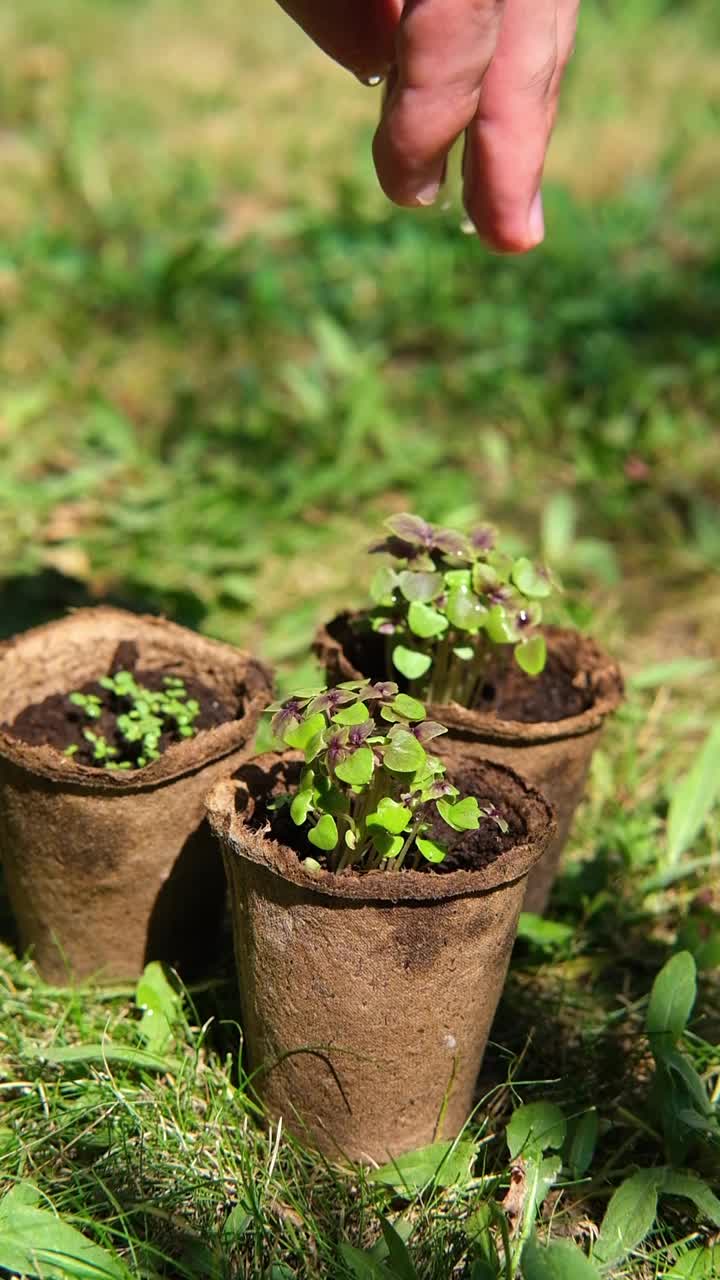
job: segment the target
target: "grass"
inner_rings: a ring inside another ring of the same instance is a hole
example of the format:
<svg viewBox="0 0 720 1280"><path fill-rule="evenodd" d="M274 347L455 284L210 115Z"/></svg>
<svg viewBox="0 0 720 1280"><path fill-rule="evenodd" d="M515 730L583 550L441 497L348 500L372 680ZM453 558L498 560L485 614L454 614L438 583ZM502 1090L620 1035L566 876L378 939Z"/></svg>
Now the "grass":
<svg viewBox="0 0 720 1280"><path fill-rule="evenodd" d="M132 991L50 990L15 951L5 909L0 1046L2 1188L30 1178L67 1221L122 1257L135 1275L259 1277L349 1276L339 1244L369 1245L379 1236L379 1212L411 1222L410 1251L419 1277L472 1276L472 1214L491 1191L502 1197L510 1174L503 1129L518 1101L556 1100L570 1116L595 1103L602 1125L590 1172L545 1201L540 1235L589 1242L613 1190L629 1170L667 1159L649 1099L651 1060L643 1029L644 1002L658 968L681 945L706 965L685 1051L717 1097L720 1066L718 811L687 851L682 877L660 888L669 801L720 709L717 573L720 562L720 365L715 338L719 301L717 9L704 3L589 3L549 169L547 246L524 262L494 258L458 231L458 204L424 217L388 210L374 189L366 150L378 101L316 55L271 6L176 0L31 0L0 13L0 44L4 53L0 277L0 630L7 634L80 603L108 598L159 610L276 660L285 686L303 668L313 627L340 603L361 601L368 570L364 550L384 514L408 506L447 520L481 514L506 522L520 545L545 544L567 584L565 614L596 632L638 680L598 753L555 902L555 929L520 939L480 1082L472 1176L403 1199L358 1170L348 1175L308 1155L285 1134L263 1128L241 1067L231 956L177 1010L166 1074L108 1056L109 1046L143 1047ZM663 1275L685 1248L711 1238L710 1224L683 1200L663 1198L653 1233L611 1274L639 1280ZM77 1044L104 1045L106 1058L52 1065L38 1053ZM653 665L691 656L702 666L653 684ZM698 1148L691 1161L718 1190L717 1162Z"/></svg>

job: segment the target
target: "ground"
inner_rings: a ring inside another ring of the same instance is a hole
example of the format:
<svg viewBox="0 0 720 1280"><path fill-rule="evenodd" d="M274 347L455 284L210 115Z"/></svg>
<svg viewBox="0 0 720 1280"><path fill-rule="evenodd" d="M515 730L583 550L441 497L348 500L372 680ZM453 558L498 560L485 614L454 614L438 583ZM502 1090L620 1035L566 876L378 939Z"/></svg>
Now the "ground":
<svg viewBox="0 0 720 1280"><path fill-rule="evenodd" d="M596 1104L601 1134L589 1171L546 1200L539 1236L588 1244L614 1188L631 1171L667 1161L650 1095L651 1057L643 1030L646 998L658 969L681 946L697 954L699 996L683 1048L716 1101L720 1082L718 822L710 809L717 768L711 765L699 802L707 818L677 867L668 865L667 808L720 711L720 443L720 305L718 12L699 0L588 0L547 178L547 245L524 261L494 257L461 231L456 184L450 179L446 208L420 214L391 210L375 189L367 151L379 99L318 56L270 4L221 0L29 0L0 12L3 60L0 215L0 629L5 635L83 602L110 599L161 611L277 662L283 688L304 672L313 627L339 605L363 601L368 546L385 514L406 508L460 523L478 515L500 521L519 547L544 549L566 583L563 613L621 657L629 695L598 753L551 914L558 927L520 938L481 1081L472 1175L402 1198L364 1173L347 1174L317 1161L276 1130L263 1128L238 1071L237 1001L229 956L175 1011L169 1071L147 1066L131 989L69 992L46 987L14 949L6 910L0 952L1 1190L30 1179L63 1217L142 1276L350 1276L338 1245L368 1246L379 1236L379 1213L411 1223L410 1251L419 1277L471 1276L472 1214L489 1193L503 1196L510 1172L503 1130L517 1103L551 1099L573 1116ZM663 1196L654 1229L610 1274L640 1280L665 1274L687 1249L712 1239L712 1223L684 1200ZM717 1157L699 1147L687 1160L718 1190ZM80 1045L105 1047L54 1065L37 1056Z"/></svg>

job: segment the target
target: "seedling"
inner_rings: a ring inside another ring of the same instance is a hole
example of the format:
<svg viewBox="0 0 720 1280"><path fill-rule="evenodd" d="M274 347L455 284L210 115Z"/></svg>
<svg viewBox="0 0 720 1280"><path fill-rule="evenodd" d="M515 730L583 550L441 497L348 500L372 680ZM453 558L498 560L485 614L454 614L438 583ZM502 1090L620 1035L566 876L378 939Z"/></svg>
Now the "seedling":
<svg viewBox="0 0 720 1280"><path fill-rule="evenodd" d="M114 675L101 678L98 683L113 696L113 701L120 709L115 713L115 729L128 750L110 745L104 736L88 728L83 728L83 737L92 745L94 764L110 769L124 769L141 768L161 755L160 745L163 734L171 730L181 738L192 737L196 731L194 723L200 711L199 702L189 697L184 682L178 677L163 677L164 690L150 690L138 683L130 672L120 671ZM89 719L98 720L103 712L103 703L99 695L74 692L69 695L70 702L81 709ZM77 745L66 750L65 755L77 754Z"/></svg>
<svg viewBox="0 0 720 1280"><path fill-rule="evenodd" d="M333 688L301 691L273 707L272 732L281 743L304 753L305 763L296 792L277 797L274 808L288 807L293 823L304 830L310 843L325 855L325 864L331 871L418 868L425 861L438 864L446 858L453 835L478 829L482 819L493 821L504 833L508 825L491 804L481 807L474 796L464 796L447 780L445 765L427 750L429 742L446 732L444 726L426 718L424 704L400 690L396 682L347 682ZM317 859L305 858L304 865L315 874L322 869Z"/></svg>
<svg viewBox="0 0 720 1280"><path fill-rule="evenodd" d="M557 586L549 570L524 557L513 557L499 546L494 529L483 525L466 534L431 524L416 515L405 513L390 517L385 523L390 535L373 549L393 556L393 563L377 569L369 589L374 606L367 618L373 630L385 638L387 676L399 671L411 684L412 691L436 703L455 701L468 708L475 705L491 671L512 652L515 662L529 676L539 675L546 663L546 641L540 629L544 602Z"/></svg>

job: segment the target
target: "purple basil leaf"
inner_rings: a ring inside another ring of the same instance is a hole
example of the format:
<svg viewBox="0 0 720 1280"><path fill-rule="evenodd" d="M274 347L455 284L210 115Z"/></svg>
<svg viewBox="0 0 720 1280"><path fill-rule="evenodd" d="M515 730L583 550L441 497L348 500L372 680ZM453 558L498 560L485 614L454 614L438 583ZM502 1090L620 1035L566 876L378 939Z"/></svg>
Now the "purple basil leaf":
<svg viewBox="0 0 720 1280"><path fill-rule="evenodd" d="M437 550L452 556L467 557L469 549L468 542L465 536L445 528L437 528L433 530L432 547Z"/></svg>
<svg viewBox="0 0 720 1280"><path fill-rule="evenodd" d="M303 719L302 704L298 699L289 698L271 720L271 731L276 738L282 739L286 731L300 723Z"/></svg>
<svg viewBox="0 0 720 1280"><path fill-rule="evenodd" d="M428 548L433 545L434 531L433 526L418 516L408 513L401 513L390 517L384 522L386 527L395 535L405 542L415 546L422 546Z"/></svg>
<svg viewBox="0 0 720 1280"><path fill-rule="evenodd" d="M481 552L492 550L495 544L496 535L494 529L490 526L485 525L477 527L471 531L469 540L473 550Z"/></svg>
<svg viewBox="0 0 720 1280"><path fill-rule="evenodd" d="M427 742L443 734L447 733L447 728L437 722L429 720L425 720L411 727L410 731L416 736L421 743Z"/></svg>

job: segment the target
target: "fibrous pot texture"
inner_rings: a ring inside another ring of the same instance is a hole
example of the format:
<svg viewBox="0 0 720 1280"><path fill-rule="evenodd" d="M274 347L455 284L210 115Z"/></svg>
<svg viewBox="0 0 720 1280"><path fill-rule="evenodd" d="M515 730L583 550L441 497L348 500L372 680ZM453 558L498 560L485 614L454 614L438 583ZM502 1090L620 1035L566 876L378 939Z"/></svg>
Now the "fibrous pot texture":
<svg viewBox="0 0 720 1280"><path fill-rule="evenodd" d="M261 756L215 788L208 802L210 819L223 848L233 913L234 937L246 1049L259 1093L271 1115L333 1159L382 1162L442 1137L456 1136L472 1108L475 1081L508 966L527 876L554 833L554 819L545 799L508 769L482 761L482 751L472 744L463 765L451 779L483 800L492 798L513 811L525 835L492 861L476 870L309 874L293 849L274 840L258 815L271 793L291 786L299 768L295 753Z"/></svg>
<svg viewBox="0 0 720 1280"><path fill-rule="evenodd" d="M576 810L582 797L592 756L608 715L617 708L623 697L623 679L617 663L603 652L593 639L575 630L549 627L543 629L548 645L548 662L567 673L572 684L583 696L584 710L561 719L528 722L504 718L496 712L482 707L465 708L455 703L429 705L427 714L447 727L448 735L437 740L436 751L440 756L458 758L464 742L481 743L486 758L513 768L548 797L557 815L557 834L540 863L529 873L524 910L542 914L546 909ZM358 633L353 624L361 615L341 614L317 634L314 649L324 666L329 684L366 677L374 679L385 678L382 646ZM528 681L534 678L521 675L518 670L516 678Z"/></svg>
<svg viewBox="0 0 720 1280"><path fill-rule="evenodd" d="M25 633L0 645L0 776L0 854L22 949L29 947L43 978L56 983L93 978L102 981L134 978L150 959L163 959L191 973L202 963L219 929L224 899L223 869L205 819L204 798L214 783L245 759L259 716L271 697L271 675L255 658L160 618L141 616L107 607L80 610L63 619ZM71 691L107 673L119 644L129 642L137 647L140 668L196 678L237 708L233 719L170 747L161 757L141 769L119 772L79 765L49 745L28 746L6 729L24 709L55 693Z"/></svg>

